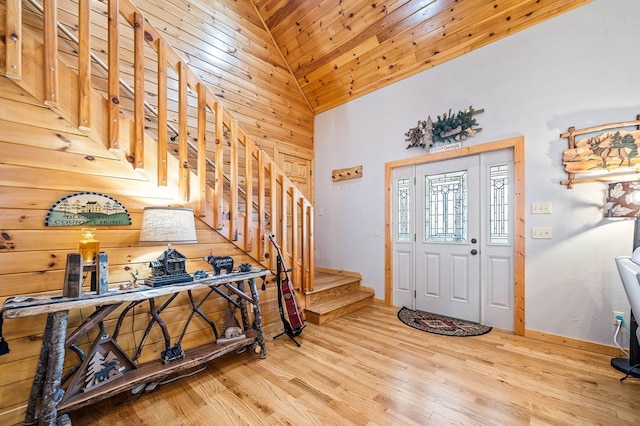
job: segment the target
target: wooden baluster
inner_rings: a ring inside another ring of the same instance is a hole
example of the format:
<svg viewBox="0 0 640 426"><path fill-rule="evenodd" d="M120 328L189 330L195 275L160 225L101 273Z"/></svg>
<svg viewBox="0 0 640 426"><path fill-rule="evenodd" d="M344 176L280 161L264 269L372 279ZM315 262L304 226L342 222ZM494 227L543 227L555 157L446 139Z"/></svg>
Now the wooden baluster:
<svg viewBox="0 0 640 426"><path fill-rule="evenodd" d="M288 231L287 226L288 220L287 216L289 212L288 205L288 197L289 189L284 174L280 174L279 179L281 183L281 188L280 209L279 213L280 221L280 242L282 254L283 257L286 257L288 252ZM293 262L286 260L285 261L291 269Z"/></svg>
<svg viewBox="0 0 640 426"><path fill-rule="evenodd" d="M6 11L5 32L6 36L5 43L5 57L6 61L5 66L5 75L7 77L19 80L22 79L22 0L6 0Z"/></svg>
<svg viewBox="0 0 640 426"><path fill-rule="evenodd" d="M247 252L251 252L252 248L251 229L253 214L253 155L255 148L254 143L245 135L244 139L245 145L245 203L246 207L244 233L244 250Z"/></svg>
<svg viewBox="0 0 640 426"><path fill-rule="evenodd" d="M307 241L308 215L308 204L305 198L301 196L300 200L301 204L301 222L300 226L301 232L300 246L301 270L300 289L303 294L307 291L309 287L308 283L309 265Z"/></svg>
<svg viewBox="0 0 640 426"><path fill-rule="evenodd" d="M158 115L158 130L157 153L158 163L157 178L159 186L167 186L168 165L167 160L168 151L167 130L167 66L166 43L162 38L157 38L157 87L158 95L157 99Z"/></svg>
<svg viewBox="0 0 640 426"><path fill-rule="evenodd" d="M59 90L58 83L59 78L58 71L58 47L57 24L57 0L49 0L44 2L44 58L45 80L45 90L44 103L49 106L58 107Z"/></svg>
<svg viewBox="0 0 640 426"><path fill-rule="evenodd" d="M236 119L231 119L230 156L230 174L229 178L230 182L229 209L229 234L228 238L232 241L236 241L238 238L237 234L238 202L238 151L237 147L238 143L238 123Z"/></svg>
<svg viewBox="0 0 640 426"><path fill-rule="evenodd" d="M224 129L223 112L222 107L219 102L216 102L214 106L215 120L215 133L216 137L215 144L215 170L214 193L214 221L213 219L214 228L218 230L222 229L223 209L224 174L223 164L224 158L224 146L225 142L224 137Z"/></svg>
<svg viewBox="0 0 640 426"><path fill-rule="evenodd" d="M292 235L291 258L292 256L291 265L293 278L294 288L301 291L301 280L299 256L300 251L299 234L299 219L298 215L300 211L299 205L298 190L293 186L291 186L291 215L292 225L291 229Z"/></svg>
<svg viewBox="0 0 640 426"><path fill-rule="evenodd" d="M131 142L131 147L130 149L134 156L134 168L139 169L144 169L144 137L145 107L144 102L145 98L144 85L144 20L141 13L135 11L133 24L134 30L134 127L134 138Z"/></svg>
<svg viewBox="0 0 640 426"><path fill-rule="evenodd" d="M313 207L310 202L307 201L307 209L308 225L306 229L306 241L305 239L306 250L308 254L308 280L307 278L308 285L305 291L314 291L315 250L314 233L314 211Z"/></svg>
<svg viewBox="0 0 640 426"><path fill-rule="evenodd" d="M258 252L258 259L263 261L265 252L265 246L266 240L264 235L266 231L265 226L266 216L265 193L266 189L265 172L264 152L261 148L257 153L258 157L257 159L258 165L258 219L257 230Z"/></svg>
<svg viewBox="0 0 640 426"><path fill-rule="evenodd" d="M274 162L270 159L269 163L270 185L270 234L276 235L277 225L276 221L279 216L277 212L277 185L276 166ZM269 244L269 249L270 269L275 271L276 264L275 253L273 244Z"/></svg>
<svg viewBox="0 0 640 426"><path fill-rule="evenodd" d="M79 128L86 131L90 130L91 126L91 59L90 55L91 51L91 42L90 5L90 0L79 0L78 5L78 91L79 95L78 106L78 120Z"/></svg>
<svg viewBox="0 0 640 426"><path fill-rule="evenodd" d="M179 179L179 199L183 202L189 202L189 174L187 137L188 129L187 125L188 115L187 85L188 77L188 72L186 63L181 60L178 64L178 74L179 78L178 87L178 126L179 130L178 141Z"/></svg>
<svg viewBox="0 0 640 426"><path fill-rule="evenodd" d="M197 85L198 107L198 136L197 165L198 187L199 193L195 209L198 216L205 217L206 201L206 162L207 158L206 135L206 122L207 106L206 87L204 83L200 82Z"/></svg>
<svg viewBox="0 0 640 426"><path fill-rule="evenodd" d="M119 83L119 30L118 26L119 0L108 0L108 88L109 110L109 149L120 150L119 137L119 123L120 117L119 102L119 92L120 88Z"/></svg>

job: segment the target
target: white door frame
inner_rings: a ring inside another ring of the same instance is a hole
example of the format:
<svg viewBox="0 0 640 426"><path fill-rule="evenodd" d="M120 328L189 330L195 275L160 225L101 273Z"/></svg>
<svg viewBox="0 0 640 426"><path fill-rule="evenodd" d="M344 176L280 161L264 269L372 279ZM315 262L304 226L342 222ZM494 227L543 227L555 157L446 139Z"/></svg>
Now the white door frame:
<svg viewBox="0 0 640 426"><path fill-rule="evenodd" d="M494 142L466 147L448 151L424 155L386 163L385 170L385 305L393 307L393 207L393 169L401 167L475 155L487 152L508 149L513 150L514 186L514 270L514 331L516 335L524 336L525 326L525 267L524 263L525 249L524 160L524 136L515 137Z"/></svg>

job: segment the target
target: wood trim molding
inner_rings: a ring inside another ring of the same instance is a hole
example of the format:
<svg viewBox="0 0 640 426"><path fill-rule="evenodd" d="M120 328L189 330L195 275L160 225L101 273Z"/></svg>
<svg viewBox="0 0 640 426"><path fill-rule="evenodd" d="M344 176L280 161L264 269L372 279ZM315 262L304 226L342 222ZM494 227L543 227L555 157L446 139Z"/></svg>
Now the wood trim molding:
<svg viewBox="0 0 640 426"><path fill-rule="evenodd" d="M584 350L613 357L618 357L625 356L623 352L617 347L583 340L566 337L538 331L526 329L523 337L544 342L551 343L571 348Z"/></svg>
<svg viewBox="0 0 640 426"><path fill-rule="evenodd" d="M525 336L525 203L525 188L524 135L494 142L466 147L444 152L429 154L385 163L385 289L384 302L386 306L393 306L393 269L392 206L393 170L397 168L469 156L506 149L512 149L513 153L514 181L514 304L514 334L521 336Z"/></svg>

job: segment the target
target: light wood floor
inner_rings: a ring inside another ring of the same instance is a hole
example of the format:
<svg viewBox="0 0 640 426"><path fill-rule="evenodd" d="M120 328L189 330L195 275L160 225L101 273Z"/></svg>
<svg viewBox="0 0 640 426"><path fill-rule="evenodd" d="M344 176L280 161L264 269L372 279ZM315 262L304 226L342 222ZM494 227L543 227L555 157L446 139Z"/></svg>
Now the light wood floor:
<svg viewBox="0 0 640 426"><path fill-rule="evenodd" d="M375 305L320 326L309 324L298 339L303 346L298 348L284 336L268 342L268 357L261 361L254 353L234 354L212 362L206 371L160 386L153 391L120 402L93 405L70 415L74 425L380 425L436 425L451 424L474 425L640 425L640 380L630 379L620 383L621 374L609 366L610 357L518 337L496 330L480 337L447 337L428 334L405 326L396 318L397 309Z"/></svg>

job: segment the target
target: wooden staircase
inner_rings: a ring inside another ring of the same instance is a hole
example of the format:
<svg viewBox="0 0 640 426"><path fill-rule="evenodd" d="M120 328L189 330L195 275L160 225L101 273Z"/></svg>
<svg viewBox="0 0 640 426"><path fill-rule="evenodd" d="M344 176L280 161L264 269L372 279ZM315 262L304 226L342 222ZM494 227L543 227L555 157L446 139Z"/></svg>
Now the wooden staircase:
<svg viewBox="0 0 640 426"><path fill-rule="evenodd" d="M192 208L197 218L264 267L275 271L275 256L266 239L266 233L275 235L292 270L291 275L301 294L313 288L314 253L313 232L313 206L253 137L247 133L222 102L161 34L129 0L120 0L98 5L105 10L93 10L88 0L79 0L77 11L65 9L67 3L60 0L49 0L38 6L38 0L6 0L4 10L0 9L0 34L10 34L0 47L0 74L9 78L93 141L107 148L135 173L156 184L159 192L165 193L181 205ZM88 21L95 36L85 27ZM32 70L48 70L41 74Z"/></svg>
<svg viewBox="0 0 640 426"><path fill-rule="evenodd" d="M274 161L242 127L216 96L134 5L128 0L109 3L103 14L90 10L88 0L80 0L77 17L59 0L50 0L36 7L38 1L7 0L4 12L0 18L0 32L13 35L4 42L4 61L0 60L0 72L36 98L83 134L109 150L135 173L145 177L186 206L192 207L199 219L266 268L275 271L274 251L265 238L267 232L275 235L292 270L291 279L304 298L307 321L321 324L372 303L374 291L361 285L361 275L354 273L325 269L314 272L314 207ZM118 59L124 26L133 30L132 71L119 65ZM92 16L101 22L91 24L94 29L102 26L108 37L106 42L94 39L83 25ZM23 73L23 69L51 71L45 75ZM95 73L96 64L106 65L106 79L101 72ZM154 90L150 98L158 101L151 105L144 94ZM165 99L171 99L177 106L171 111ZM76 41L74 34L65 28L79 28ZM156 73L144 73L146 68L157 69ZM144 53L143 43L152 49ZM75 55L62 54L78 50Z"/></svg>
<svg viewBox="0 0 640 426"><path fill-rule="evenodd" d="M314 289L305 293L305 320L311 323L319 325L369 305L373 303L374 295L374 290L361 285L361 275L356 273L316 267L314 275Z"/></svg>

